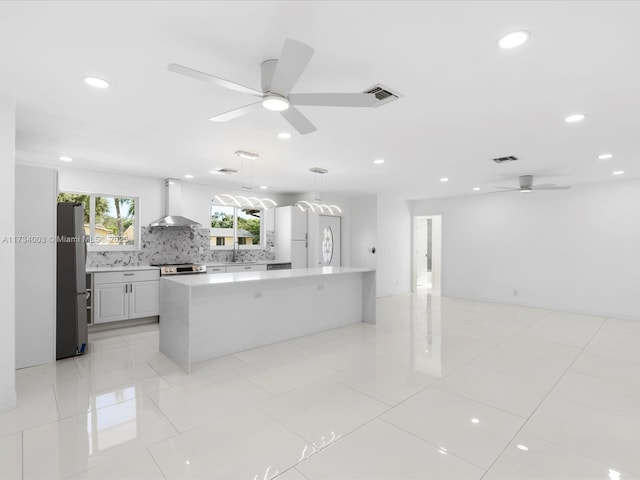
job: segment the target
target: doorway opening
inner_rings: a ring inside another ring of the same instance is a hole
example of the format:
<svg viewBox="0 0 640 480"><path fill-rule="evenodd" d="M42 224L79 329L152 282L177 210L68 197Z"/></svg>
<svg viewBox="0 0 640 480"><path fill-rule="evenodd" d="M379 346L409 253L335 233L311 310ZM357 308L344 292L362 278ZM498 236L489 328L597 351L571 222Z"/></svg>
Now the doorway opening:
<svg viewBox="0 0 640 480"><path fill-rule="evenodd" d="M441 215L433 215L429 216L414 216L413 221L413 275L412 290L415 292L425 292L437 295L441 294Z"/></svg>

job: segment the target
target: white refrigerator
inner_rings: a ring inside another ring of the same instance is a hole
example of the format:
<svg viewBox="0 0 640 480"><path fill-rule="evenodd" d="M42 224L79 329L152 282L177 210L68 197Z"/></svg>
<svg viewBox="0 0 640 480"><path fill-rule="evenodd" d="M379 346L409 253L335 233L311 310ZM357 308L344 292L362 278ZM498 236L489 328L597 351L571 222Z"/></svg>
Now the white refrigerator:
<svg viewBox="0 0 640 480"><path fill-rule="evenodd" d="M291 268L307 268L307 213L294 206L276 207L275 212L275 260L281 262L291 262Z"/></svg>

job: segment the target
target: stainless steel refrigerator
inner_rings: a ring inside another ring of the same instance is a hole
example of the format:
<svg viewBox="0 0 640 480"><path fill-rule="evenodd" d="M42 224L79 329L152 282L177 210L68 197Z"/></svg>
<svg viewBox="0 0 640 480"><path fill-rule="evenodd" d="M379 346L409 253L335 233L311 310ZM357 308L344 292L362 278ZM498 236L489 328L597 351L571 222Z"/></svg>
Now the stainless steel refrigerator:
<svg viewBox="0 0 640 480"><path fill-rule="evenodd" d="M85 353L88 342L87 315L87 296L85 267L86 255L86 247L84 229L84 208L82 203L64 202L57 205L57 285L56 340L56 360L78 355Z"/></svg>

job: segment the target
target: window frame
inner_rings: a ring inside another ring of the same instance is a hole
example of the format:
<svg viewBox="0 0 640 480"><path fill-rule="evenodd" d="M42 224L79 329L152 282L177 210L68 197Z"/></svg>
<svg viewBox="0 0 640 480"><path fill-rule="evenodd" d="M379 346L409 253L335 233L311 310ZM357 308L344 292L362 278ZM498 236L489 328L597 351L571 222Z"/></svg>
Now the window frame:
<svg viewBox="0 0 640 480"><path fill-rule="evenodd" d="M121 194L107 194L83 191L59 190L57 194L70 194L85 195L89 197L89 232L88 236L92 240L96 238L95 232L96 228L96 210L95 206L97 197L108 198L120 198L133 199L135 203L134 224L135 236L133 245L125 245L119 244L111 245L103 243L97 243L87 242L87 251L91 252L108 251L133 251L140 250L141 238L140 211L140 197Z"/></svg>
<svg viewBox="0 0 640 480"><path fill-rule="evenodd" d="M239 251L240 250L264 250L265 246L265 236L266 232L265 221L265 215L266 209L262 208L251 208L251 209L260 211L260 242L257 244L246 245L239 242L238 231L238 211L249 209L251 207L239 207L235 205L227 205L213 201L209 204L209 218L210 220L213 207L224 207L233 209L233 241L231 246L225 245L212 245L210 244L210 250L233 250L237 241ZM211 234L214 227L210 227L210 232Z"/></svg>

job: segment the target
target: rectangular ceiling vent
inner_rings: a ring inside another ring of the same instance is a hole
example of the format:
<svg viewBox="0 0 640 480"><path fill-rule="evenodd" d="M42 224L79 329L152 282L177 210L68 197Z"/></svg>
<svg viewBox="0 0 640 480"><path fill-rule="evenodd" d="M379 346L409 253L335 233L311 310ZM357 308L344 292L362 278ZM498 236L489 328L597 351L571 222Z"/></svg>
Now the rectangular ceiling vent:
<svg viewBox="0 0 640 480"><path fill-rule="evenodd" d="M238 170L237 169L229 168L220 168L218 169L217 170L218 174L225 174L229 175L230 174L234 174L238 172Z"/></svg>
<svg viewBox="0 0 640 480"><path fill-rule="evenodd" d="M364 91L363 93L376 95L375 96L378 101L373 107L378 107L396 100L403 96L398 93L392 91L388 88L380 84L377 84Z"/></svg>
<svg viewBox="0 0 640 480"><path fill-rule="evenodd" d="M516 161L519 159L515 156L505 156L507 157L503 157L493 158L493 161L499 164L502 163Z"/></svg>

